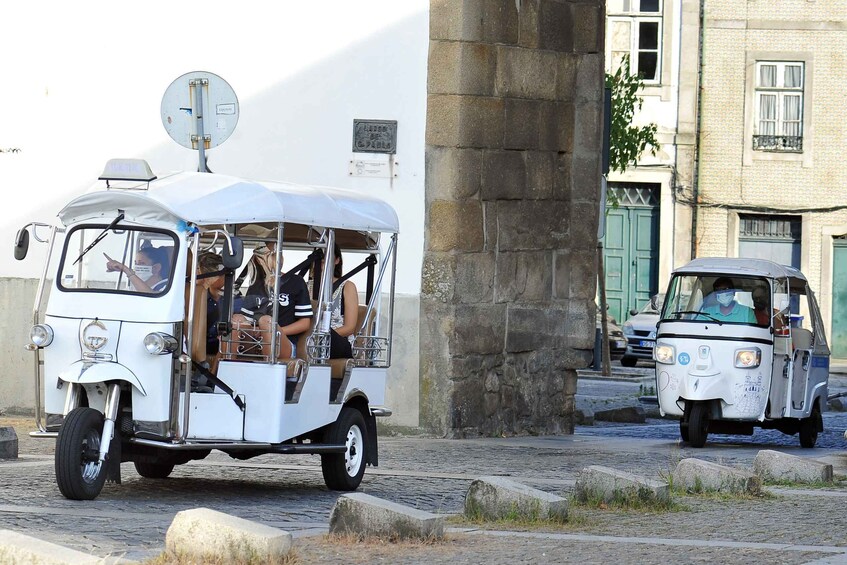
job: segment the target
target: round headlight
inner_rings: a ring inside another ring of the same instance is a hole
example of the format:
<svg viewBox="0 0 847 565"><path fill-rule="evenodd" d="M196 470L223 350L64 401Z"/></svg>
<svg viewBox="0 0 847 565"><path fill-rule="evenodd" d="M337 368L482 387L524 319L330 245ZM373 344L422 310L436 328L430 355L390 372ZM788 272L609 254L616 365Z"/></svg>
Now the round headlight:
<svg viewBox="0 0 847 565"><path fill-rule="evenodd" d="M736 351L735 366L737 368L754 368L759 366L761 361L761 351L757 348L753 348Z"/></svg>
<svg viewBox="0 0 847 565"><path fill-rule="evenodd" d="M655 361L660 363L667 364L673 364L675 361L675 351L673 346L661 344L654 348L654 357Z"/></svg>
<svg viewBox="0 0 847 565"><path fill-rule="evenodd" d="M176 349L177 343L176 339L169 335L159 332L156 332L146 335L143 341L144 346L148 353L153 355L157 355L173 353Z"/></svg>
<svg viewBox="0 0 847 565"><path fill-rule="evenodd" d="M30 335L31 341L36 347L47 347L52 341L54 336L52 328L48 325L39 324L32 327Z"/></svg>

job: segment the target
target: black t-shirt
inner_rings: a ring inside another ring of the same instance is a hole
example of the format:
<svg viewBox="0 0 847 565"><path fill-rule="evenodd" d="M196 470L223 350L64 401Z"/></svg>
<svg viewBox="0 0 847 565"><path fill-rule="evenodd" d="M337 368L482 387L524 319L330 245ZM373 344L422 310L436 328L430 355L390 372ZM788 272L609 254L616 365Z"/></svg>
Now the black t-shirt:
<svg viewBox="0 0 847 565"><path fill-rule="evenodd" d="M291 274L280 276L279 306L278 317L278 325L283 327L289 325L302 318L309 318L313 316L312 306L306 285L302 277ZM287 336L295 343L300 334ZM273 292L273 287L268 289L271 297Z"/></svg>

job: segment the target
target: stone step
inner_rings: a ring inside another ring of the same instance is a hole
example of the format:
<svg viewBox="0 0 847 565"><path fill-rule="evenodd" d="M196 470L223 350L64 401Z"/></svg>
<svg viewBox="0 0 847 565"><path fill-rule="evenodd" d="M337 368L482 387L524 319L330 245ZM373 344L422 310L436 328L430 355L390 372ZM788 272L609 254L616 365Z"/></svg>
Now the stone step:
<svg viewBox="0 0 847 565"><path fill-rule="evenodd" d="M593 465L582 470L577 479L575 489L575 495L578 500L585 501L599 499L608 502L618 499L626 499L630 497L636 497L642 500L667 501L670 495L668 485L658 481L608 467Z"/></svg>
<svg viewBox="0 0 847 565"><path fill-rule="evenodd" d="M0 426L0 459L18 459L18 439L14 428L9 426Z"/></svg>
<svg viewBox="0 0 847 565"><path fill-rule="evenodd" d="M9 530L0 530L0 563L7 565L56 564L69 565L92 565L104 563L103 558L91 555Z"/></svg>
<svg viewBox="0 0 847 565"><path fill-rule="evenodd" d="M471 518L478 517L491 520L506 519L541 520L551 520L566 521L568 512L568 501L562 497L534 488L505 477L486 476L473 480L466 495L464 510L466 516Z"/></svg>
<svg viewBox="0 0 847 565"><path fill-rule="evenodd" d="M194 559L214 558L216 562L246 562L250 560L271 561L279 560L288 554L291 548L292 540L291 534L282 530L206 508L195 508L177 513L166 533L166 549L173 554Z"/></svg>
<svg viewBox="0 0 847 565"><path fill-rule="evenodd" d="M833 481L833 465L772 450L760 450L753 461L754 470L759 477L766 481L788 481L800 483L808 483L829 482Z"/></svg>
<svg viewBox="0 0 847 565"><path fill-rule="evenodd" d="M743 493L756 494L760 492L761 486L761 479L754 473L694 458L687 458L680 461L672 474L674 488L686 489L690 491L699 492L713 491L731 493Z"/></svg>
<svg viewBox="0 0 847 565"><path fill-rule="evenodd" d="M330 513L329 533L350 534L365 536L389 537L401 539L441 539L444 534L444 517L362 493L350 493L340 496Z"/></svg>

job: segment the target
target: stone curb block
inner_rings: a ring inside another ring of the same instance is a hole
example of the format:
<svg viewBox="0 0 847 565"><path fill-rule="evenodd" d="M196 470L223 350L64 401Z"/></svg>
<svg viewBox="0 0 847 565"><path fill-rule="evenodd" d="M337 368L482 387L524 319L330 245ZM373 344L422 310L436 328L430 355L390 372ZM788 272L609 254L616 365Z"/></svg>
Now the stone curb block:
<svg viewBox="0 0 847 565"><path fill-rule="evenodd" d="M713 491L729 493L745 493L756 494L760 492L761 486L761 479L754 473L694 458L686 458L679 462L672 474L673 483L675 487L696 491Z"/></svg>
<svg viewBox="0 0 847 565"><path fill-rule="evenodd" d="M541 490L533 488L504 477L485 476L474 480L469 487L465 500L464 510L467 517L477 516L492 520L511 518L538 520L566 520L568 512L568 500Z"/></svg>
<svg viewBox="0 0 847 565"><path fill-rule="evenodd" d="M331 512L328 532L339 534L355 534L363 536L387 536L402 539L441 539L444 534L444 517L361 493L349 493L339 497Z"/></svg>
<svg viewBox="0 0 847 565"><path fill-rule="evenodd" d="M15 431L13 427L3 426L0 429L0 459L18 459L18 439Z"/></svg>
<svg viewBox="0 0 847 565"><path fill-rule="evenodd" d="M578 408L574 410L574 421L575 425L580 425L593 426L595 422L594 412L589 408Z"/></svg>
<svg viewBox="0 0 847 565"><path fill-rule="evenodd" d="M225 562L244 561L251 559L268 560L277 559L288 554L291 548L292 538L291 533L206 508L195 508L177 513L166 533L166 549L174 554L199 559L212 556Z"/></svg>
<svg viewBox="0 0 847 565"><path fill-rule="evenodd" d="M833 466L825 463L772 450L762 450L757 453L753 464L755 473L764 480L787 481L802 483L831 482L833 478Z"/></svg>
<svg viewBox="0 0 847 565"><path fill-rule="evenodd" d="M103 558L91 555L9 530L0 530L0 563L7 565L43 565L76 565L101 564L105 562Z"/></svg>
<svg viewBox="0 0 847 565"><path fill-rule="evenodd" d="M667 484L630 473L603 466L594 465L583 469L577 479L575 487L575 495L578 500L585 501L598 498L608 502L618 498L626 498L632 496L645 500L669 501L670 490Z"/></svg>
<svg viewBox="0 0 847 565"><path fill-rule="evenodd" d="M627 423L646 423L646 414L644 408L640 406L625 406L625 407L596 411L594 413L594 419L597 421L603 421Z"/></svg>

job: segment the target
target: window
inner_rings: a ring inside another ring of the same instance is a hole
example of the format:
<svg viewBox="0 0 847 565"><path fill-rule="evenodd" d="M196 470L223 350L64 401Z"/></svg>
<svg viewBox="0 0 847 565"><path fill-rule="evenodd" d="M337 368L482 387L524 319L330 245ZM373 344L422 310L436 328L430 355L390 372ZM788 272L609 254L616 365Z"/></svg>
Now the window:
<svg viewBox="0 0 847 565"><path fill-rule="evenodd" d="M801 62L756 62L755 91L756 118L753 139L753 149L760 151L803 152L803 102L805 74L805 65Z"/></svg>
<svg viewBox="0 0 847 565"><path fill-rule="evenodd" d="M632 73L639 75L646 84L655 84L660 83L662 34L662 0L607 0L609 58L613 72L621 66L625 57L629 56Z"/></svg>

